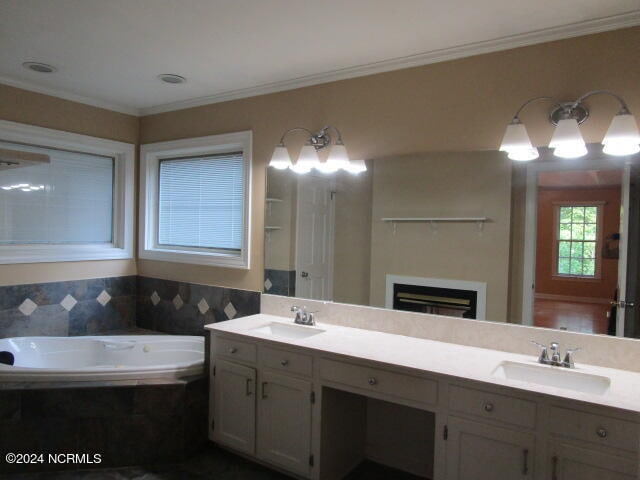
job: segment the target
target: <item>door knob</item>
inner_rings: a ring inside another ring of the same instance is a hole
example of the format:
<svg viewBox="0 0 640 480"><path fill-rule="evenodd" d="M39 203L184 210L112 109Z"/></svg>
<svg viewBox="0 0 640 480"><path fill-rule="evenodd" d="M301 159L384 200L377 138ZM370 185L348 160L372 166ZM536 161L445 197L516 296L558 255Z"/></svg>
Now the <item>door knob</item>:
<svg viewBox="0 0 640 480"><path fill-rule="evenodd" d="M301 273L301 277L303 278L307 278L309 276L308 272L302 271Z"/></svg>

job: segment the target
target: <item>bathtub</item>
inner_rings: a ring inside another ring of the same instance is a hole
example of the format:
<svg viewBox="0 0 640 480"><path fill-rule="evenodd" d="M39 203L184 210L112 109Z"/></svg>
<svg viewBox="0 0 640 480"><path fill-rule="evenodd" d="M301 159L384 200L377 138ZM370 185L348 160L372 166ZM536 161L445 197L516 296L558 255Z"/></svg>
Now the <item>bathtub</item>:
<svg viewBox="0 0 640 480"><path fill-rule="evenodd" d="M121 335L115 336L44 337L20 337L0 339L0 355L10 358L13 354L13 365L0 364L0 382L52 382L61 381L140 380L154 378L177 378L203 374L204 370L204 337L194 336L152 335Z"/></svg>

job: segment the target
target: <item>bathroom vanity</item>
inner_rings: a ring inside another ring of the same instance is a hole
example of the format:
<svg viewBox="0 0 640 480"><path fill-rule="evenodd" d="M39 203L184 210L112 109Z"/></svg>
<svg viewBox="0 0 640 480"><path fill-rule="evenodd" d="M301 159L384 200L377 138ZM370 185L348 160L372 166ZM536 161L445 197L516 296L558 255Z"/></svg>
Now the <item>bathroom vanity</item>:
<svg viewBox="0 0 640 480"><path fill-rule="evenodd" d="M365 457L383 461L384 452L366 451L367 428L381 429L367 424L366 406L369 400L396 408L398 423L403 417L422 422L433 442L412 458L402 456L404 446L395 445L399 453L388 452L404 470L438 480L542 479L547 480L629 480L637 478L640 423L640 373L609 368L578 364L575 370L536 364L536 354L526 355L371 330L319 322L316 326L295 325L291 317L260 314L207 326L211 333L211 372L210 439L220 445L301 478L340 480Z"/></svg>

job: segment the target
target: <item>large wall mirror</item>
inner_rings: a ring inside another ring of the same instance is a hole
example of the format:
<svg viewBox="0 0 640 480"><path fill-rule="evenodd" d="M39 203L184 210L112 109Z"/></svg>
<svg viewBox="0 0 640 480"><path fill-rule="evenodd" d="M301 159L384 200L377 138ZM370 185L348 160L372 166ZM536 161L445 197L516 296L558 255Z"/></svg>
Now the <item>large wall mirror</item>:
<svg viewBox="0 0 640 480"><path fill-rule="evenodd" d="M368 160L367 171L358 175L347 173L299 175L291 171L268 168L265 225L265 293L298 297L569 330L578 332L640 337L637 309L634 304L638 287L638 219L640 212L637 158L603 157L600 145L589 145L589 155L573 160L559 160L541 148L541 158L533 162L511 162L501 152L445 152Z"/></svg>

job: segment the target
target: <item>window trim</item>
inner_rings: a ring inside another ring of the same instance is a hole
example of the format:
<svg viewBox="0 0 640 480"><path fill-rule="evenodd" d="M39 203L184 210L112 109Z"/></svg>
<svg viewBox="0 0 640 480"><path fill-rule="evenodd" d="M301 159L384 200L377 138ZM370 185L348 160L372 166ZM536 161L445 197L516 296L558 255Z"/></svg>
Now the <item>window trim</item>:
<svg viewBox="0 0 640 480"><path fill-rule="evenodd" d="M602 256L600 249L602 246L604 221L603 223L605 201L567 201L553 202L554 214L553 244L552 265L552 277L557 280L573 280L585 282L596 282L601 280L602 276L601 266L602 262ZM595 272L594 276L577 275L569 274L562 274L558 272L559 249L559 223L560 207L566 207L569 206L593 206L598 207L596 241L595 250L596 254L595 261Z"/></svg>
<svg viewBox="0 0 640 480"><path fill-rule="evenodd" d="M252 167L252 130L232 133L141 145L140 162L139 258L143 259L234 268L248 270L250 266ZM159 245L157 240L158 224L159 160L187 156L219 154L242 151L244 166L244 201L242 246L239 254L228 254L210 249L199 249L191 247L171 247Z"/></svg>
<svg viewBox="0 0 640 480"><path fill-rule="evenodd" d="M111 244L104 245L88 244L38 244L4 245L0 246L0 264L11 264L124 259L132 259L134 255L134 211L135 145L117 141L13 122L0 120L0 140L8 142L22 143L45 148L54 148L110 157L114 158L113 213L113 240Z"/></svg>

